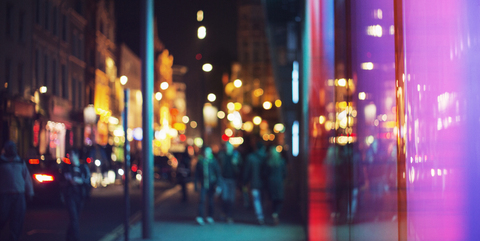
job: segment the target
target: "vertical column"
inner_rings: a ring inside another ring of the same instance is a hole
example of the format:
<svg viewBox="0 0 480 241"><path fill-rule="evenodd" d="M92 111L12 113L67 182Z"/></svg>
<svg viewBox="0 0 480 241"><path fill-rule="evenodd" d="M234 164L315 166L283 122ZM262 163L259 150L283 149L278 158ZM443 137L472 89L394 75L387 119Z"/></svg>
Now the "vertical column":
<svg viewBox="0 0 480 241"><path fill-rule="evenodd" d="M124 187L125 209L125 221L124 226L125 234L124 232L125 241L129 241L129 222L130 210L129 187L130 165L130 145L127 137L128 123L128 115L129 105L130 93L129 89L124 89L124 109L122 118L123 122L123 127L125 140L124 145L124 174L125 178Z"/></svg>
<svg viewBox="0 0 480 241"><path fill-rule="evenodd" d="M142 214L142 229L143 239L150 239L152 236L152 229L154 208L153 203L153 153L152 149L153 131L153 94L154 64L153 21L153 9L154 7L153 0L141 0L141 35L141 49L140 53L142 61L142 87L143 100L142 115L143 139L142 143L143 159L143 175L142 179L143 183L142 190L143 197Z"/></svg>

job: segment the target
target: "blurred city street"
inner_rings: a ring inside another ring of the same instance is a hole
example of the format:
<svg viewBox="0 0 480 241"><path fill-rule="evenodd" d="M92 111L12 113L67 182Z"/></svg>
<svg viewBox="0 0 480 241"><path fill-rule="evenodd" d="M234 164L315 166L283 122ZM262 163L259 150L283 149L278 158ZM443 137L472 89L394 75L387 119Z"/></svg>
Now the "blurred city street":
<svg viewBox="0 0 480 241"><path fill-rule="evenodd" d="M219 219L220 209L220 202L216 202L215 223L201 226L195 222L198 206L198 194L193 191L193 185L188 185L189 197L188 202L181 202L181 193L177 192L173 195L157 204L155 210L155 221L153 226L154 234L151 240L160 240L164 241L177 240L206 241L239 241L243 240L254 241L268 240L287 241L301 241L306 240L304 229L300 222L300 215L296 213L292 203L287 202L281 217L279 226L274 226L272 218L267 214L270 212L269 208L268 201L264 202L264 211L266 215L266 225L260 225L256 223L255 215L253 209L244 208L238 194L234 216L234 224L229 224ZM137 222L131 227L130 236L130 240L142 240L142 222ZM113 232L99 241L117 240L121 241L125 240L120 228L117 233Z"/></svg>
<svg viewBox="0 0 480 241"><path fill-rule="evenodd" d="M122 224L124 217L123 185L108 185L110 186L93 189L91 199L87 201L80 217L80 236L81 240L98 240L109 233L118 226ZM23 232L20 240L29 241L40 241L65 240L68 221L67 211L65 207L62 203L51 200L52 203L28 203ZM141 208L141 189L137 186L131 188L131 213L133 217ZM171 190L172 186L164 182L155 182L155 193L157 197L167 190ZM7 228L0 233L0 240L8 240L6 234Z"/></svg>

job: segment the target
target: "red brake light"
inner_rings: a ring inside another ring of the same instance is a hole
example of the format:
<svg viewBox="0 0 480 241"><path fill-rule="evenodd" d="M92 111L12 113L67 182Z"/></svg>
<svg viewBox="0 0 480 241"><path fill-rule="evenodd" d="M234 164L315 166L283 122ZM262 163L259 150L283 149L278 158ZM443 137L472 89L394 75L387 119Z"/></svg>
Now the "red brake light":
<svg viewBox="0 0 480 241"><path fill-rule="evenodd" d="M63 161L67 164L71 164L71 162L69 158L63 158Z"/></svg>
<svg viewBox="0 0 480 241"><path fill-rule="evenodd" d="M41 183L44 182L50 182L54 180L54 177L52 175L42 174L34 174L34 178L39 182Z"/></svg>
<svg viewBox="0 0 480 241"><path fill-rule="evenodd" d="M29 164L39 164L39 159L29 159Z"/></svg>

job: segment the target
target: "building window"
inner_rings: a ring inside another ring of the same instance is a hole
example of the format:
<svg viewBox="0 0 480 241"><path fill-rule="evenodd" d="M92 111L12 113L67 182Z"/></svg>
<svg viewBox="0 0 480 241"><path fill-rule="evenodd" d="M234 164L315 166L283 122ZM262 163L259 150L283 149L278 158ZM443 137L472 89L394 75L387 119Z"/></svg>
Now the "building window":
<svg viewBox="0 0 480 241"><path fill-rule="evenodd" d="M35 67L34 65L35 71L35 80L36 88L40 87L41 86L40 83L39 68L40 70L40 54L38 49L36 49L35 52Z"/></svg>
<svg viewBox="0 0 480 241"><path fill-rule="evenodd" d="M25 89L24 82L24 67L23 63L19 63L18 65L17 74L17 78L18 90L21 95L23 95L24 87Z"/></svg>
<svg viewBox="0 0 480 241"><path fill-rule="evenodd" d="M48 1L46 2L45 3L45 19L44 28L47 30L49 30L49 25L50 25L49 21L50 11L50 5Z"/></svg>
<svg viewBox="0 0 480 241"><path fill-rule="evenodd" d="M25 42L25 12L21 11L19 15L19 38L20 42Z"/></svg>
<svg viewBox="0 0 480 241"><path fill-rule="evenodd" d="M46 55L44 55L44 76L42 85L47 86L47 92L50 86L48 86L48 56Z"/></svg>
<svg viewBox="0 0 480 241"><path fill-rule="evenodd" d="M71 48L72 48L72 52L73 56L78 57L77 48L77 34L75 30L74 31L72 41L73 42Z"/></svg>
<svg viewBox="0 0 480 241"><path fill-rule="evenodd" d="M58 73L57 72L57 61L54 59L52 63L52 93L57 96L59 96L59 90L57 80Z"/></svg>
<svg viewBox="0 0 480 241"><path fill-rule="evenodd" d="M63 64L62 63L61 70L61 77L62 79L61 83L62 87L62 97L65 99L69 98L68 97L68 88L67 77L67 73L66 66Z"/></svg>
<svg viewBox="0 0 480 241"><path fill-rule="evenodd" d="M67 41L67 16L64 14L62 14L62 39L63 41Z"/></svg>
<svg viewBox="0 0 480 241"><path fill-rule="evenodd" d="M58 35L58 10L57 6L54 6L53 11L53 33L54 35Z"/></svg>
<svg viewBox="0 0 480 241"><path fill-rule="evenodd" d="M13 16L13 5L9 3L8 2L6 9L6 24L5 28L6 34L7 36L11 36L12 34Z"/></svg>
<svg viewBox="0 0 480 241"><path fill-rule="evenodd" d="M83 61L84 59L84 41L83 36L80 36L78 43L79 41L79 59Z"/></svg>
<svg viewBox="0 0 480 241"><path fill-rule="evenodd" d="M41 3L40 0L36 0L36 11L35 22L38 24L40 24L41 15L40 17L41 11L40 12L41 5L40 7Z"/></svg>
<svg viewBox="0 0 480 241"><path fill-rule="evenodd" d="M8 88L10 83L11 83L11 59L6 59L5 62L5 82L3 87L6 88Z"/></svg>
<svg viewBox="0 0 480 241"><path fill-rule="evenodd" d="M76 109L77 107L77 99L78 91L72 91L72 98L71 100L73 109ZM77 80L76 78L72 78L72 87L76 89L77 87Z"/></svg>

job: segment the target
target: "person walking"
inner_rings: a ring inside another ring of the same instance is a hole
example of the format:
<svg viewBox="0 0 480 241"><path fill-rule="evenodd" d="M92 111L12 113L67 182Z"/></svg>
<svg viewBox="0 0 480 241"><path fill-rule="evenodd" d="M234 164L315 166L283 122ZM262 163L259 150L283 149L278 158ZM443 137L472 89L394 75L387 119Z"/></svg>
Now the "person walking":
<svg viewBox="0 0 480 241"><path fill-rule="evenodd" d="M243 181L244 185L250 184L250 188L253 200L253 204L257 218L258 223L263 226L264 222L264 218L262 205L261 200L261 190L263 186L262 179L262 175L264 164L266 157L266 148L262 142L258 141L256 144L256 150L252 153L247 156L246 160L246 164L244 172Z"/></svg>
<svg viewBox="0 0 480 241"><path fill-rule="evenodd" d="M5 144L0 157L0 230L3 229L7 222L9 222L9 238L13 241L19 240L22 231L26 208L26 197L30 199L33 197L34 193L32 181L30 174L24 161L18 156L16 146L13 141L7 141Z"/></svg>
<svg viewBox="0 0 480 241"><path fill-rule="evenodd" d="M272 208L273 210L272 217L275 225L278 225L279 221L279 215L282 208L284 197L284 181L286 177L286 169L285 160L277 150L275 146L271 146L269 149L267 161L265 170L267 179L267 186L269 193L270 199L272 203Z"/></svg>
<svg viewBox="0 0 480 241"><path fill-rule="evenodd" d="M90 183L90 172L86 164L80 164L79 155L76 150L72 150L69 154L70 163L62 163L62 171L64 179L63 182L63 192L64 200L69 217L69 222L66 235L66 241L76 241L80 240L79 235L79 216L85 200L89 197L91 184Z"/></svg>
<svg viewBox="0 0 480 241"><path fill-rule="evenodd" d="M236 195L236 181L239 171L240 154L236 151L231 143L227 141L225 144L225 150L219 153L218 156L220 162L223 181L222 194L223 213L226 217L227 223L233 223L233 209L235 201Z"/></svg>
<svg viewBox="0 0 480 241"><path fill-rule="evenodd" d="M198 215L196 218L197 224L204 225L205 206L205 202L208 195L208 215L206 221L210 224L214 223L213 215L214 217L214 195L216 191L217 185L221 185L222 180L220 168L217 161L214 157L212 151L211 147L205 147L204 152L204 156L200 156L198 161L196 165L194 183L195 191L198 191L198 183L201 183L200 190L200 197L198 211Z"/></svg>
<svg viewBox="0 0 480 241"><path fill-rule="evenodd" d="M190 168L191 164L191 160L190 156L188 152L188 147L186 147L184 152L178 154L178 166L176 170L176 175L178 184L180 184L182 192L182 201L185 202L188 200L187 189L186 185L190 180L190 176L191 170Z"/></svg>

